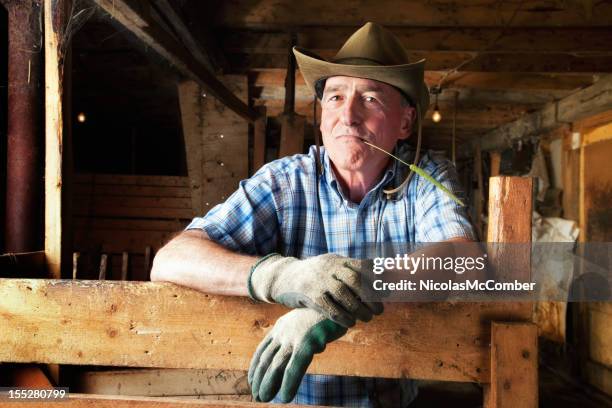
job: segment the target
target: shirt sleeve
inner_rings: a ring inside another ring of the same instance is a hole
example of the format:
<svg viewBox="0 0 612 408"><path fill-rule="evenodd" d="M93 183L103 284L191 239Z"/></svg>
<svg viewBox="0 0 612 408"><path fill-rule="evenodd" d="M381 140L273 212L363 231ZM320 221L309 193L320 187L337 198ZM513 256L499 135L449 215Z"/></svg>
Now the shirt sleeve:
<svg viewBox="0 0 612 408"><path fill-rule="evenodd" d="M440 242L459 237L463 237L473 240L478 240L467 212L467 207L461 206L433 184L423 178L418 177L419 181L416 208L416 217L417 221L416 232L416 242ZM425 170L435 179L452 192L456 196L465 203L465 192L459 182L455 167L449 160L432 160L425 166Z"/></svg>
<svg viewBox="0 0 612 408"><path fill-rule="evenodd" d="M231 250L251 255L261 255L276 251L280 224L282 219L283 195L287 188L282 184L286 181L281 175L277 175L269 165L261 168L253 177L240 181L238 188L226 201L213 207L204 217L195 217L185 230L196 229L202 229L214 241Z"/></svg>

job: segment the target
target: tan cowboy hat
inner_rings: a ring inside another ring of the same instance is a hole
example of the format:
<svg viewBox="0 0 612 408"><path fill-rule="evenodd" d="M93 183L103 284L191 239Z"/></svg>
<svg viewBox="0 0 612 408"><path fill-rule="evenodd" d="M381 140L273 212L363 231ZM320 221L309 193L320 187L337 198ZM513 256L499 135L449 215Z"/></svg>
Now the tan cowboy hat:
<svg viewBox="0 0 612 408"><path fill-rule="evenodd" d="M409 98L409 102L420 111L421 119L429 107L429 94L428 89L424 82L424 68L425 60L410 63L408 54L397 37L379 24L368 22L351 36L344 44L333 59L328 61L317 55L300 47L294 47L293 51L302 74L308 87L320 98L322 93L321 86L316 84L321 80L334 76L349 76L376 80L394 86Z"/></svg>

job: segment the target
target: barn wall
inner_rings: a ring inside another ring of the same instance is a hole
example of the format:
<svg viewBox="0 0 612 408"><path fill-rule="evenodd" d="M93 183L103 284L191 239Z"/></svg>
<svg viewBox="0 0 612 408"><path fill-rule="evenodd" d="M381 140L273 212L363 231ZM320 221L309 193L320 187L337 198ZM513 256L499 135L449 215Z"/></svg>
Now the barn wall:
<svg viewBox="0 0 612 408"><path fill-rule="evenodd" d="M111 278L116 278L120 268L122 251L127 251L130 255L130 266L133 279L148 279L148 274L144 270L144 258L146 246L150 246L153 254L175 233L183 229L195 214L192 208L188 177L160 176L113 175L77 175L75 179L73 204L74 210L74 249L82 253L82 278L95 278L100 254L105 253L111 255Z"/></svg>
<svg viewBox="0 0 612 408"><path fill-rule="evenodd" d="M584 132L581 153L582 196L580 218L581 228L585 235L580 239L584 242L612 242L612 160L612 122ZM607 302L594 302L587 305L584 316L586 329L585 344L588 348L584 371L588 381L593 385L612 396L612 324L612 304Z"/></svg>

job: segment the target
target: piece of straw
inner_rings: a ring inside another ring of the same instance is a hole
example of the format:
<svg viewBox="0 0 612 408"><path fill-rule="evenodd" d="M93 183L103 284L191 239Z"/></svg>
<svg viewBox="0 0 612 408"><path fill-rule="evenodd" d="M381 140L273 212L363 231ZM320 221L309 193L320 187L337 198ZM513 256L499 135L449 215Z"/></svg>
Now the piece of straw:
<svg viewBox="0 0 612 408"><path fill-rule="evenodd" d="M424 171L424 170L413 164L409 164L398 157L392 154L377 146L366 141L362 141L366 144L377 149L404 164L409 167L410 170L413 171L433 184L461 206L465 206L465 204L449 190L444 186Z"/></svg>

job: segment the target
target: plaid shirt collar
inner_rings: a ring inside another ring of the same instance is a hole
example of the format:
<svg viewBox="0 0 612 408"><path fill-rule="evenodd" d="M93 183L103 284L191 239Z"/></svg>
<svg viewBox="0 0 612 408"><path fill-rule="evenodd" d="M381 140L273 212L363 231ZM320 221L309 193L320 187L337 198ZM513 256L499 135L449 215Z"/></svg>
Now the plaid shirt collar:
<svg viewBox="0 0 612 408"><path fill-rule="evenodd" d="M383 175L377 184L364 196L364 200L372 200L376 197L385 195L382 190L389 187L400 185L407 173L404 169L407 166L390 157L388 163ZM323 157L323 176L327 184L341 201L350 202L344 194L331 165L331 160L325 148L321 146L321 154ZM401 147L398 143L394 149L393 154L403 159L404 161L411 162L414 155L413 149L404 143ZM401 199L405 192L403 190L396 199Z"/></svg>

